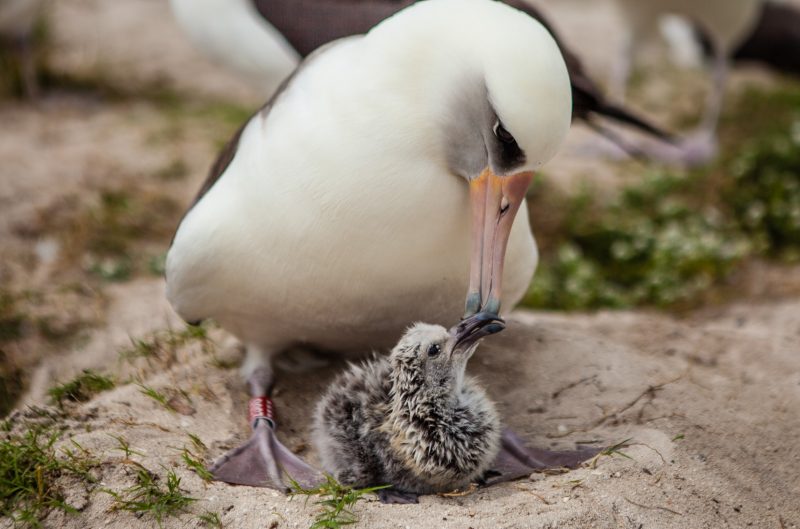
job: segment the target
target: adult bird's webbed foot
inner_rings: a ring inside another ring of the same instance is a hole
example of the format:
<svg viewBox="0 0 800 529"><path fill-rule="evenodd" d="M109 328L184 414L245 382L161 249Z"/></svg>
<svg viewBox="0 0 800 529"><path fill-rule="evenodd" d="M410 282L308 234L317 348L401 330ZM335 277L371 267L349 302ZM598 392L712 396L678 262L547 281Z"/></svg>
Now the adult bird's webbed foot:
<svg viewBox="0 0 800 529"><path fill-rule="evenodd" d="M489 485L521 478L527 476L536 471L561 468L576 468L582 463L590 459L600 452L600 448L586 448L573 451L553 451L528 447L520 437L511 430L507 429L502 433L501 450L484 479L484 484Z"/></svg>
<svg viewBox="0 0 800 529"><path fill-rule="evenodd" d="M251 399L249 409L250 420L253 427L253 434L246 443L223 456L210 470L214 479L232 484L275 488L284 491L288 489L292 479L303 488L313 488L324 481L323 475L289 450L276 438L273 406L272 401L267 397L256 397Z"/></svg>
<svg viewBox="0 0 800 529"><path fill-rule="evenodd" d="M377 493L378 497L382 504L415 504L419 503L419 496L414 493L400 491L392 488L378 490Z"/></svg>

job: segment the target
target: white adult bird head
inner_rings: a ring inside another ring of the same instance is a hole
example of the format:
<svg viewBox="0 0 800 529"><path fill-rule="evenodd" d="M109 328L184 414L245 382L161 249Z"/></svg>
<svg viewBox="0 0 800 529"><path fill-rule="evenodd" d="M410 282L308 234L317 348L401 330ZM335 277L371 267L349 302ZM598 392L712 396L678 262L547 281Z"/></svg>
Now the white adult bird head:
<svg viewBox="0 0 800 529"><path fill-rule="evenodd" d="M469 288L466 303L466 317L482 311L497 315L500 308L501 283L507 243L515 216L523 201L534 171L553 157L566 136L571 120L571 90L567 68L556 42L540 23L524 13L499 2L487 0L428 0L414 5L380 24L367 35L363 43L378 63L391 64L401 73L396 85L398 90L411 90L419 100L414 118L419 123L427 121L433 129L430 134L438 139L437 150L450 172L463 178L469 184L472 212L472 250Z"/></svg>

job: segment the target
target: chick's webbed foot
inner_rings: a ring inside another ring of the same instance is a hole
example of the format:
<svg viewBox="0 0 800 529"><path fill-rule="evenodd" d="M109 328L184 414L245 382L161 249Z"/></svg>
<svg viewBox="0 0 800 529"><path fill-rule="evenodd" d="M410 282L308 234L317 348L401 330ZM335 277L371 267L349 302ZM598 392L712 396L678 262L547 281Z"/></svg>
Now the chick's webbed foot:
<svg viewBox="0 0 800 529"><path fill-rule="evenodd" d="M585 448L573 451L553 451L528 447L520 437L511 430L505 429L502 434L501 449L490 469L484 477L484 484L489 485L521 478L527 476L536 471L561 468L577 468L582 463L595 456L601 450L597 448Z"/></svg>
<svg viewBox="0 0 800 529"><path fill-rule="evenodd" d="M276 438L272 401L266 397L257 397L250 400L250 418L254 433L246 443L223 456L210 470L214 479L232 484L275 488L284 491L288 489L292 479L304 488L313 488L324 481L323 475L289 450Z"/></svg>
<svg viewBox="0 0 800 529"><path fill-rule="evenodd" d="M391 488L387 489L382 489L376 492L381 503L386 504L415 504L419 503L419 496L414 493L405 492Z"/></svg>

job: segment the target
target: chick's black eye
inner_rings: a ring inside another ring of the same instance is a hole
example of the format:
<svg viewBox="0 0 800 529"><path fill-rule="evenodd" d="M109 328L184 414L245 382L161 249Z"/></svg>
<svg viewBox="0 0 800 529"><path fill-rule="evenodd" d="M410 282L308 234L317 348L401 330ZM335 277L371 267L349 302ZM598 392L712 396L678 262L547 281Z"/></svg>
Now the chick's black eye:
<svg viewBox="0 0 800 529"><path fill-rule="evenodd" d="M438 344L431 344L428 349L428 353L429 357L434 357L440 354L441 350L440 345Z"/></svg>
<svg viewBox="0 0 800 529"><path fill-rule="evenodd" d="M515 139L504 127L500 121L497 121L494 128L494 132L497 138L502 142L507 144L511 144L516 143Z"/></svg>

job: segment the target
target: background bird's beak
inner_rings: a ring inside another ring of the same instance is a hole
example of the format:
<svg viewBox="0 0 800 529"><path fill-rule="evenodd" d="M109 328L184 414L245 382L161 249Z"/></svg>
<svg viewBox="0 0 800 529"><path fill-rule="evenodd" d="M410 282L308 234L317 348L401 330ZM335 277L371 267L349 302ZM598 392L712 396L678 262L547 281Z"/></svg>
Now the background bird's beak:
<svg viewBox="0 0 800 529"><path fill-rule="evenodd" d="M488 167L476 178L470 181L470 191L472 214L472 251L470 269L470 282L466 302L465 318L482 311L495 315L499 314L503 271L506 249L514 219L533 177L533 172L523 172L505 177L498 177Z"/></svg>
<svg viewBox="0 0 800 529"><path fill-rule="evenodd" d="M463 320L458 324L450 329L451 352L464 352L469 350L483 337L502 331L505 327L505 322L496 315L485 312L480 312L472 316Z"/></svg>

